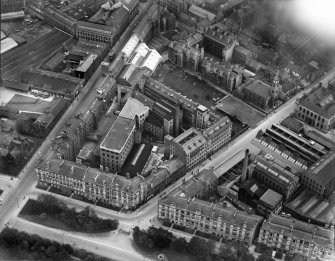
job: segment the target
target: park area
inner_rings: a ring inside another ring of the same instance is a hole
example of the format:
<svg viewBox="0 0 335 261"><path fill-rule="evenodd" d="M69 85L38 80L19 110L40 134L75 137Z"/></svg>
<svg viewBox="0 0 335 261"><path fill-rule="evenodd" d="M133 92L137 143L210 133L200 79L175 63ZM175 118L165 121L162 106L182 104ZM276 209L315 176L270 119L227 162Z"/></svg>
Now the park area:
<svg viewBox="0 0 335 261"><path fill-rule="evenodd" d="M158 76L157 80L162 83L174 90L180 93L188 98L205 106L210 109L214 105L213 98L222 98L226 95L218 91L213 88L204 81L199 79L195 76L186 73L180 68L178 68L173 65L165 63L161 66L159 70L156 74Z"/></svg>
<svg viewBox="0 0 335 261"><path fill-rule="evenodd" d="M55 196L40 194L37 200L29 199L21 211L19 216L33 222L50 227L70 231L74 231L90 233L99 233L112 231L118 229L118 220L103 219L98 217L90 207L86 207L82 210L78 211L74 208L69 208L64 202L57 199Z"/></svg>
<svg viewBox="0 0 335 261"><path fill-rule="evenodd" d="M236 98L230 95L229 95L225 97L216 105L216 109L230 116L234 117L243 123L246 124L252 128L256 126L258 122L260 122L263 118L264 120L265 115L257 110L251 106Z"/></svg>

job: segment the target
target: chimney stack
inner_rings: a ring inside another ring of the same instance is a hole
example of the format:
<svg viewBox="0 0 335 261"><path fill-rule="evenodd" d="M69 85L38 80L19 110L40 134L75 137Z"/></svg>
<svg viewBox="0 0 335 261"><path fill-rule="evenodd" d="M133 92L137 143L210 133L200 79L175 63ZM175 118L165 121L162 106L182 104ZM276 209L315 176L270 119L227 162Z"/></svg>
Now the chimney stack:
<svg viewBox="0 0 335 261"><path fill-rule="evenodd" d="M243 163L242 173L241 178L241 182L242 184L246 182L247 176L247 172L249 161L249 151L250 150L246 149L245 156Z"/></svg>
<svg viewBox="0 0 335 261"><path fill-rule="evenodd" d="M161 17L160 18L161 13L160 15L161 9L161 5L160 0L158 0L158 8L157 17L158 15L157 20L158 18L157 25L158 28L157 29L158 34L160 34L160 25L161 27L160 23Z"/></svg>

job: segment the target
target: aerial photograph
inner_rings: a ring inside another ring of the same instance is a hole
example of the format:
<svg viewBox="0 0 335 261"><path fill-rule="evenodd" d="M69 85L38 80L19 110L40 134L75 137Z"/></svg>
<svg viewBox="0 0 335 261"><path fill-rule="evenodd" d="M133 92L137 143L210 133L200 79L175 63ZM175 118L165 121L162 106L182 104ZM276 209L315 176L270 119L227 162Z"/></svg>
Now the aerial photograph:
<svg viewBox="0 0 335 261"><path fill-rule="evenodd" d="M20 260L57 261L335 261L335 0L1 0L0 157L0 261Z"/></svg>

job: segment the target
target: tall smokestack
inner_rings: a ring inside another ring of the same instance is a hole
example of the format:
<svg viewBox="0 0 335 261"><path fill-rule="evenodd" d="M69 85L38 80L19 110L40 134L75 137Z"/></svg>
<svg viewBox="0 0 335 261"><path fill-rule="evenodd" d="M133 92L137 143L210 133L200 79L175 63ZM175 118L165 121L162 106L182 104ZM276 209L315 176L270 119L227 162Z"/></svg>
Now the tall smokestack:
<svg viewBox="0 0 335 261"><path fill-rule="evenodd" d="M160 23L161 17L160 18L161 13L160 15L161 9L161 5L160 0L158 0L158 5L157 20L157 28L158 26L157 31L159 35L160 33Z"/></svg>
<svg viewBox="0 0 335 261"><path fill-rule="evenodd" d="M249 151L250 150L246 149L245 156L243 163L242 173L241 178L241 183L245 183L247 178L247 171L249 160Z"/></svg>

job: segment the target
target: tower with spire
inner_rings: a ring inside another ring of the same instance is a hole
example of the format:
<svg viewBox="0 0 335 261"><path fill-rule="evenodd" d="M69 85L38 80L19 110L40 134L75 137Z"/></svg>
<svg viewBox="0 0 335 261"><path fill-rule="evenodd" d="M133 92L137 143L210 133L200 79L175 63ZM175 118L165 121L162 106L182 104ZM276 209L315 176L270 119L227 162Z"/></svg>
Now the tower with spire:
<svg viewBox="0 0 335 261"><path fill-rule="evenodd" d="M279 74L279 70L278 70L275 75L273 79L273 81L271 91L271 96L273 100L273 101L277 100L282 89L282 86L280 85Z"/></svg>

